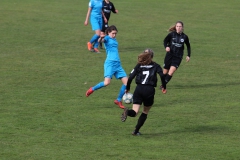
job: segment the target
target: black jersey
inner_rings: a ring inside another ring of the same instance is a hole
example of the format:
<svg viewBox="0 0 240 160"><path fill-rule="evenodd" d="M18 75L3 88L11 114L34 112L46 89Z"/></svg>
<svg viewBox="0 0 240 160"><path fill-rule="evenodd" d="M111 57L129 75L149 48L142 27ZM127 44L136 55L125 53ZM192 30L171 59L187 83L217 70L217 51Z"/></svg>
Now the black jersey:
<svg viewBox="0 0 240 160"><path fill-rule="evenodd" d="M135 81L137 85L138 84L147 85L152 85L150 86L156 87L157 85L157 75L158 73L161 78L161 81L164 88L166 89L166 84L164 78L162 69L158 63L153 62L147 65L143 65L137 64L134 69L133 69L129 75L129 76L126 89L129 90L130 90L130 85L133 79L136 77Z"/></svg>
<svg viewBox="0 0 240 160"><path fill-rule="evenodd" d="M178 57L182 58L184 53L184 43L185 43L187 47L188 54L189 58L191 54L191 49L189 39L187 35L183 33L179 34L175 31L174 31L170 33L165 37L164 42L164 47L167 48L165 47L170 47L170 53L177 57Z"/></svg>
<svg viewBox="0 0 240 160"><path fill-rule="evenodd" d="M109 3L107 3L103 0L103 11L105 16L108 21L109 21L111 13L111 11L114 13L116 13L115 7L114 7L113 3L109 1Z"/></svg>

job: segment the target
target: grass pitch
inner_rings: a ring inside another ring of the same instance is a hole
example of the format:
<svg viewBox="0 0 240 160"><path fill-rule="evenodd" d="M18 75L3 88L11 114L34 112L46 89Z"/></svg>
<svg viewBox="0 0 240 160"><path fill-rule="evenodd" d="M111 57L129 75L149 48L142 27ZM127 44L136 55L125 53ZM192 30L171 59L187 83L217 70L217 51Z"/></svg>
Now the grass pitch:
<svg viewBox="0 0 240 160"><path fill-rule="evenodd" d="M85 93L88 88L103 80L103 63L105 59L104 49L100 55L87 51L86 43L94 33L89 26L83 26L87 11L88 1L68 0L44 0L36 1L24 0L20 2L15 0L1 0L0 31L1 35L0 42L0 160L19 159L37 160L44 159L56 159L111 160L115 159L140 160L232 160L239 159L240 145L239 107L240 73L239 69L240 59L238 39L240 1L232 0L226 1L222 0L214 1L194 1L189 0L168 2L155 0L145 1L141 0L113 1L115 6L119 11L119 15L112 14L109 24L115 24L119 31L117 36L122 64L128 74L135 65L138 54L146 48L152 48L155 53L154 60L162 65L165 53L162 43L168 28L178 20L183 20L185 27L185 32L190 38L192 49L191 61L187 63L183 60L182 64L168 85L168 92L165 96L157 89L155 103L150 112L147 120L141 130L143 136L135 137L131 135L138 118L129 117L124 124L119 120L122 110L113 104L121 85L120 81L113 79L110 86L97 91L89 97L85 98Z"/></svg>

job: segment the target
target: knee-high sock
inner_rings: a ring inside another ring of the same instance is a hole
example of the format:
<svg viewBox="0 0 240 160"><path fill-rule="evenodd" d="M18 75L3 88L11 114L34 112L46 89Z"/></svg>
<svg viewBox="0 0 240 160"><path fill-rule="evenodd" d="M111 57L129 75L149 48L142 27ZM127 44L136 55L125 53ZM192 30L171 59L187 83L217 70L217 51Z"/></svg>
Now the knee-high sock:
<svg viewBox="0 0 240 160"><path fill-rule="evenodd" d="M168 73L165 77L165 80L166 84L171 80L172 76L171 77Z"/></svg>
<svg viewBox="0 0 240 160"><path fill-rule="evenodd" d="M139 118L138 121L138 122L135 129L135 133L139 132L140 129L143 125L147 118L147 114L143 113L142 113Z"/></svg>
<svg viewBox="0 0 240 160"><path fill-rule="evenodd" d="M96 48L98 48L99 45L98 38L95 42L93 47Z"/></svg>
<svg viewBox="0 0 240 160"><path fill-rule="evenodd" d="M118 101L121 101L124 94L125 93L126 85L123 84L121 88L120 89L119 94L117 98Z"/></svg>
<svg viewBox="0 0 240 160"><path fill-rule="evenodd" d="M97 42L100 36L96 34L94 34L90 41L91 44L96 43L96 40Z"/></svg>
<svg viewBox="0 0 240 160"><path fill-rule="evenodd" d="M105 87L104 84L104 82L101 82L99 83L93 87L92 88L94 91L100 89L100 88Z"/></svg>

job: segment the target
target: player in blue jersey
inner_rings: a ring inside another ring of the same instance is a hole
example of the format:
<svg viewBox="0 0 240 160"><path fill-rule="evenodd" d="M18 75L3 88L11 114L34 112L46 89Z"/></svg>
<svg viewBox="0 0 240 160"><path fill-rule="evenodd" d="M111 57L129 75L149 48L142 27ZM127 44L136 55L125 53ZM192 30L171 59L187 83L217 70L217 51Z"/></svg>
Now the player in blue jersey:
<svg viewBox="0 0 240 160"><path fill-rule="evenodd" d="M99 39L103 22L103 18L106 23L107 21L107 20L102 10L103 6L103 1L101 0L90 0L89 5L88 11L86 17L86 21L85 19L84 25L88 26L89 15L90 17L90 21L92 26L92 30L96 31L95 32L95 33L91 39L87 44L88 50L91 51L93 46L95 52L100 53L98 49L98 45L99 45L98 39ZM95 44L94 45L94 46L91 45Z"/></svg>
<svg viewBox="0 0 240 160"><path fill-rule="evenodd" d="M121 101L123 96L125 92L126 86L128 80L127 75L123 68L122 68L120 59L118 51L118 43L116 39L117 29L114 25L113 25L106 29L106 36L101 36L101 38L99 38L99 42L103 42L105 46L106 50L106 57L107 55L104 65L104 81L99 83L98 84L94 86L89 88L86 93L86 95L87 97L95 91L101 88L109 85L112 78L114 75L117 79L121 79L121 80L123 84L120 89L118 96L116 100L114 100L114 103L123 109L125 108L122 103Z"/></svg>

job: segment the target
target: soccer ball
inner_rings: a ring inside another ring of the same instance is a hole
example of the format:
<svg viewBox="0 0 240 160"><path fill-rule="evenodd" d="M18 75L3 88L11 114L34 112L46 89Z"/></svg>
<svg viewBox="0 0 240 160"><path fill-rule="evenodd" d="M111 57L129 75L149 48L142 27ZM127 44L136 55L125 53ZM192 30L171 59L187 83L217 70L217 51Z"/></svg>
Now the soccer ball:
<svg viewBox="0 0 240 160"><path fill-rule="evenodd" d="M123 96L123 98L122 98L124 103L129 104L131 104L133 101L133 94L129 93L125 93Z"/></svg>

